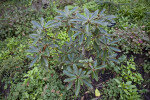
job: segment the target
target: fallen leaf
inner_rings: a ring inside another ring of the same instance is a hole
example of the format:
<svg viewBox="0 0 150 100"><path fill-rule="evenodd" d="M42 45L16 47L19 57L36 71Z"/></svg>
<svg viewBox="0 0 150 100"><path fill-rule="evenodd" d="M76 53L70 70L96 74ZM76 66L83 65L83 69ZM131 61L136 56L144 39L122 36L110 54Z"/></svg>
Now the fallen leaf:
<svg viewBox="0 0 150 100"><path fill-rule="evenodd" d="M98 97L100 96L100 91L96 88L95 92L95 96Z"/></svg>

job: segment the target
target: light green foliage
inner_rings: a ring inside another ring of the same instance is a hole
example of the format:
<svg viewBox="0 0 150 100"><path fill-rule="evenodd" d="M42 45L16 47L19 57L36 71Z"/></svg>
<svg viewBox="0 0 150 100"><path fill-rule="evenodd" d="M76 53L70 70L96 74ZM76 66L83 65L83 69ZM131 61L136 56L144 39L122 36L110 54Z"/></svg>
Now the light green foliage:
<svg viewBox="0 0 150 100"><path fill-rule="evenodd" d="M4 41L0 43L2 43L0 46L0 62L7 59L12 56L12 57L17 55L18 56L23 59L24 59L27 53L24 52L24 48L25 49L29 46L25 44L27 44L27 38L18 38L12 37L14 38L8 38Z"/></svg>
<svg viewBox="0 0 150 100"><path fill-rule="evenodd" d="M60 31L60 33L56 34L52 33L50 29L46 30L48 31L47 34L48 36L53 38L57 38L61 41L58 41L58 43L61 47L62 44L63 46L65 42L70 40L67 33L65 32L67 31Z"/></svg>
<svg viewBox="0 0 150 100"><path fill-rule="evenodd" d="M131 0L130 2L125 2L129 4L125 5L124 5L120 7L119 13L123 15L123 16L127 16L131 19L129 20L136 22L143 19L145 17L145 13L149 11L147 10L150 9L146 2L143 1L145 0L139 0L135 1Z"/></svg>
<svg viewBox="0 0 150 100"><path fill-rule="evenodd" d="M114 52L119 52L121 51L117 48L116 48L114 44L118 42L118 40L113 40L113 39L110 34L109 34L102 28L110 24L110 22L114 22L114 20L115 16L111 15L108 15L104 14L105 8L101 11L97 10L95 12L91 12L87 9L85 7L84 11L84 15L80 14L80 9L78 12L78 7L73 8L72 10L68 9L66 6L64 11L58 11L56 12L60 14L53 19L55 20L51 20L47 22L42 18L41 17L40 23L36 21L32 21L32 22L35 32L34 34L30 34L30 38L34 39L32 44L27 51L28 52L32 53L34 55L29 57L33 60L30 65L31 68L37 61L41 66L49 67L49 61L50 56L55 56L55 60L59 60L58 65L55 65L64 69L64 74L65 74L69 77L71 77L72 81L65 81L72 85L75 80L75 94L78 95L80 90L80 85L84 84L91 88L92 86L88 83L90 83L88 78L87 77L82 79L82 73L81 75L81 79L78 77L74 77L72 78L72 76L79 76L83 71L83 77L85 77L87 73L88 77L93 76L98 82L98 76L96 75L99 71L99 70L105 66L105 63L107 63L110 61L118 61L114 58L117 56ZM95 58L100 60L100 63L97 63L97 61L93 61L92 63L88 63L86 67L82 65L87 62L79 62L79 60L83 60L87 59L86 54L87 56L86 52L90 49L88 48L92 48L94 51L90 52L97 55L95 55ZM62 31L66 34L68 34L68 38L63 38L59 37L59 34L63 34ZM71 71L72 74L66 74L68 70L66 71L67 66L70 66ZM53 49L57 51L56 55L54 55L50 53L51 49ZM80 72L81 73L77 73L76 70ZM58 41L63 41L65 42L60 42ZM52 35L49 34L52 32ZM72 75L73 73L76 75ZM65 41L63 40L66 39Z"/></svg>
<svg viewBox="0 0 150 100"><path fill-rule="evenodd" d="M3 84L5 84L3 85L5 86L1 85L1 89L5 89L2 91L7 91L8 91L11 83L16 83L21 81L22 79L23 73L27 71L28 70L27 66L28 68L28 60L26 58L26 52L25 54L24 49L26 49L28 45L26 45L27 41L26 43L26 38L19 39L17 38L7 38L5 41L1 42L0 49L0 78L1 78L0 83ZM4 93L0 95L6 96L5 92L3 92ZM9 92L6 92L7 93Z"/></svg>
<svg viewBox="0 0 150 100"><path fill-rule="evenodd" d="M83 5L83 8L86 8L90 10L90 11L94 11L98 9L99 7L94 0L93 0L89 2L88 2Z"/></svg>
<svg viewBox="0 0 150 100"><path fill-rule="evenodd" d="M9 95L8 100L40 100L63 100L67 99L70 93L66 90L65 86L63 86L61 82L58 78L58 76L53 69L47 70L41 68L35 67L33 69L27 72L28 73L24 75L24 81L17 84L18 85L14 84L11 87L11 91Z"/></svg>
<svg viewBox="0 0 150 100"><path fill-rule="evenodd" d="M137 89L135 85L133 85L131 81L123 82L124 81L120 78L115 78L107 82L106 83L103 88L102 91L103 96L103 100L113 100L111 99L116 100L136 100L134 99L138 100L142 100L140 98L140 96Z"/></svg>
<svg viewBox="0 0 150 100"><path fill-rule="evenodd" d="M118 74L124 81L130 81L134 84L141 84L143 80L143 79L140 73L137 72L137 65L135 63L133 58L130 58L128 61L125 55L124 55L122 56L118 59L118 65L115 65L112 61L111 64L108 66L106 67L111 70L112 70Z"/></svg>
<svg viewBox="0 0 150 100"><path fill-rule="evenodd" d="M141 74L136 72L136 68L133 57L132 60L131 58L128 62L127 60L127 65L122 65L120 69L121 74L120 72L120 74L123 79L127 81L130 81L137 84L141 84L141 83L143 80L142 76L141 75Z"/></svg>

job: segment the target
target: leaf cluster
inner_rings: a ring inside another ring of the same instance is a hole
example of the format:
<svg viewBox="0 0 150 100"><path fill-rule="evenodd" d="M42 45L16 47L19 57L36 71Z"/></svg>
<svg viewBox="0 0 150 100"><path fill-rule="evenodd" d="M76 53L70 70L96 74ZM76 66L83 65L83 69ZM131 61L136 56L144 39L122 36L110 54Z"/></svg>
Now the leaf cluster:
<svg viewBox="0 0 150 100"><path fill-rule="evenodd" d="M104 14L105 8L101 11L97 10L95 12L91 12L87 9L85 7L84 12L85 13L80 13L80 9L79 11L77 6L71 10L67 8L69 7L65 7L64 11L56 11L59 15L54 18L54 20L51 20L47 22L42 18L41 17L40 23L36 21L32 21L32 22L35 32L34 34L30 34L30 38L32 38L33 42L32 44L27 51L28 52L32 53L33 56L27 56L32 59L30 66L31 67L37 62L42 66L49 68L49 63L50 57L52 54L48 53L53 49L55 49L57 53L56 54L57 58L56 57L54 57L60 61L59 62L57 66L60 67L64 66L63 73L69 77L65 80L64 81L69 83L68 88L69 90L74 83L75 85L75 94L78 95L80 90L80 86L84 84L88 86L86 87L92 88L92 86L89 79L91 76L98 81L98 74L100 69L104 68L109 61L116 62L118 61L114 58L117 56L116 52L120 52L120 50L119 49L115 47L115 45L119 40L120 39L114 40L111 35L112 34L108 34L104 29L107 25L109 25L113 22L116 17L112 15L108 15ZM57 41L61 41L56 37L52 37L47 35L47 29L51 29L54 34L59 34L63 29L67 33L70 40L65 42L64 45L60 46ZM85 52L89 52L95 56L94 58L90 58L90 60L86 57L87 53Z"/></svg>

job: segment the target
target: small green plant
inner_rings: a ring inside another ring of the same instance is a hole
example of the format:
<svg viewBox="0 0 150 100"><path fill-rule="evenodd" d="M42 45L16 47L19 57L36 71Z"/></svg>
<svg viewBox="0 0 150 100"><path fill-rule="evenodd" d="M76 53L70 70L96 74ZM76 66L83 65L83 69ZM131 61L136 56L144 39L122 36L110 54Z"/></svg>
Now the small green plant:
<svg viewBox="0 0 150 100"><path fill-rule="evenodd" d="M120 68L121 73L120 74L123 79L127 81L130 81L137 84L141 84L141 83L143 80L142 76L141 75L141 74L136 72L136 67L134 61L134 59L129 59L131 60L127 61L127 65L125 66L126 65L122 65Z"/></svg>
<svg viewBox="0 0 150 100"><path fill-rule="evenodd" d="M1 95L3 95L4 98L6 96L10 93L5 91L9 91L9 89L12 83L16 84L17 83L21 81L22 81L23 73L24 73L26 72L28 68L27 67L29 66L25 65L24 60L19 57L20 56L17 56L13 57L11 56L7 59L2 61L0 67L1 71L0 69L0 80L1 78L0 82L2 85L0 87L3 91L2 94L0 92L0 96Z"/></svg>
<svg viewBox="0 0 150 100"><path fill-rule="evenodd" d="M66 82L70 82L69 85L71 87L75 81L75 94L78 95L80 89L80 85L83 85L83 83L89 87L89 88L93 87L88 83L90 83L88 78L92 76L94 78L98 81L98 77L97 74L101 68L102 68L108 63L111 61L118 61L115 59L116 55L115 52L120 52L120 50L114 46L119 41L118 39L114 40L104 29L109 24L114 21L115 16L111 15L105 15L104 13L105 9L101 11L97 10L95 12L91 12L87 9L85 7L83 16L77 9L78 7L73 8L72 10L68 9L66 6L64 11L56 11L60 14L53 19L55 20L51 20L47 22L45 22L44 18L41 18L40 23L36 21L32 21L32 22L35 32L34 34L30 34L30 36L33 40L32 44L27 51L28 52L32 53L33 56L29 56L32 60L30 67L32 67L37 61L39 65L44 67L49 68L49 61L51 56L53 55L52 59L51 60L59 60L57 67L59 67L63 69L64 74L65 74L70 77L69 78ZM65 31L68 35L69 41L65 41L64 45L59 45L59 41L60 41L57 36L60 32ZM82 62L82 60L88 59L87 54L86 52L90 52L95 57L91 59L96 59L92 63ZM55 37L49 36L48 35L47 30L50 29L53 33L54 31ZM51 49L56 50L56 55L50 53ZM86 63L86 66L83 65ZM70 66L68 69L66 68Z"/></svg>
<svg viewBox="0 0 150 100"><path fill-rule="evenodd" d="M80 90L80 86L84 84L83 83L92 89L93 87L90 83L92 82L89 80L90 74L89 76L90 72L82 71L82 69L78 69L76 65L74 63L73 67L73 71L69 66L66 71L65 69L63 72L63 73L68 76L70 77L66 79L65 78L64 82L69 82L67 89L70 89L73 85L75 82L75 94L78 95Z"/></svg>
<svg viewBox="0 0 150 100"><path fill-rule="evenodd" d="M24 75L24 81L17 84L12 84L10 93L8 99L9 100L26 100L26 99L29 100L62 100L70 98L71 97L66 97L70 95L69 91L66 90L64 84L63 86L61 82L58 78L58 76L53 69L49 70L41 69L43 68L34 67L33 69L27 72L28 73Z"/></svg>
<svg viewBox="0 0 150 100"><path fill-rule="evenodd" d="M116 100L135 100L133 99L142 100L140 99L141 97L138 92L137 87L134 85L133 85L131 81L124 82L122 79L123 78L115 78L107 82L106 83L103 88L101 93L103 94L103 100L113 100L111 99Z"/></svg>

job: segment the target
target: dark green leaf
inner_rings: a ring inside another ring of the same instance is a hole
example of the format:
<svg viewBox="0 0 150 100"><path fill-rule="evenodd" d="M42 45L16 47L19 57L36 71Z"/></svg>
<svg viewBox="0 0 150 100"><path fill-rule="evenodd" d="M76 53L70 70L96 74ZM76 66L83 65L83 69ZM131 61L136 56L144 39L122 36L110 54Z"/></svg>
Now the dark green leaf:
<svg viewBox="0 0 150 100"><path fill-rule="evenodd" d="M73 35L74 38L80 34L82 32L78 32Z"/></svg>
<svg viewBox="0 0 150 100"><path fill-rule="evenodd" d="M87 17L89 18L90 14L89 10L86 8L84 10Z"/></svg>
<svg viewBox="0 0 150 100"><path fill-rule="evenodd" d="M82 19L72 19L69 21L77 21L75 22L81 21L85 21Z"/></svg>
<svg viewBox="0 0 150 100"><path fill-rule="evenodd" d="M109 46L109 48L113 49L112 50L117 52L121 52L120 49L113 47Z"/></svg>
<svg viewBox="0 0 150 100"><path fill-rule="evenodd" d="M100 12L100 16L102 16L104 13L106 9L104 9Z"/></svg>
<svg viewBox="0 0 150 100"><path fill-rule="evenodd" d="M99 10L96 10L92 15L90 19L91 20L97 17L98 13Z"/></svg>
<svg viewBox="0 0 150 100"><path fill-rule="evenodd" d="M47 27L51 24L55 22L54 20L50 20L52 21L48 21L45 25L45 27Z"/></svg>
<svg viewBox="0 0 150 100"><path fill-rule="evenodd" d="M98 70L96 69L102 69L106 67L106 65L100 65L102 66L98 66L94 69Z"/></svg>
<svg viewBox="0 0 150 100"><path fill-rule="evenodd" d="M46 57L42 57L45 63L45 66L48 67L48 59Z"/></svg>
<svg viewBox="0 0 150 100"><path fill-rule="evenodd" d="M80 37L79 44L81 45L83 42L84 35L83 33Z"/></svg>
<svg viewBox="0 0 150 100"><path fill-rule="evenodd" d="M38 28L41 29L43 28L40 24L35 21L31 21L32 24Z"/></svg>
<svg viewBox="0 0 150 100"><path fill-rule="evenodd" d="M40 21L41 21L42 28L44 25L44 18L42 17Z"/></svg>
<svg viewBox="0 0 150 100"><path fill-rule="evenodd" d="M89 47L91 39L91 36L87 36L87 46Z"/></svg>
<svg viewBox="0 0 150 100"><path fill-rule="evenodd" d="M63 73L68 76L71 77L75 77L77 76L73 74L65 70L64 69Z"/></svg>
<svg viewBox="0 0 150 100"><path fill-rule="evenodd" d="M96 81L98 81L98 77L96 73L94 72L93 71L93 75Z"/></svg>
<svg viewBox="0 0 150 100"><path fill-rule="evenodd" d="M48 26L45 28L57 27L61 25L61 22L56 22L58 23L54 23L49 26Z"/></svg>
<svg viewBox="0 0 150 100"><path fill-rule="evenodd" d="M61 11L56 11L56 12L61 14L64 15L65 15L65 12Z"/></svg>
<svg viewBox="0 0 150 100"><path fill-rule="evenodd" d="M33 60L30 65L29 67L32 67L38 59L39 58L38 54Z"/></svg>
<svg viewBox="0 0 150 100"><path fill-rule="evenodd" d="M93 89L93 87L90 83L85 80L83 80L84 84L88 87L92 89Z"/></svg>
<svg viewBox="0 0 150 100"><path fill-rule="evenodd" d="M77 12L77 16L83 20L86 21L88 20L86 17L78 13Z"/></svg>
<svg viewBox="0 0 150 100"><path fill-rule="evenodd" d="M68 90L72 87L74 82L70 82L67 87L67 91Z"/></svg>
<svg viewBox="0 0 150 100"><path fill-rule="evenodd" d="M78 79L76 86L75 92L76 96L79 94L80 88L80 81Z"/></svg>
<svg viewBox="0 0 150 100"><path fill-rule="evenodd" d="M76 75L78 75L79 74L78 69L76 65L77 64L73 64L73 70Z"/></svg>
<svg viewBox="0 0 150 100"><path fill-rule="evenodd" d="M117 63L120 62L118 60L111 58L109 58L109 60Z"/></svg>
<svg viewBox="0 0 150 100"><path fill-rule="evenodd" d="M72 77L74 78L68 78L63 81L65 82L70 82L76 80L76 77Z"/></svg>
<svg viewBox="0 0 150 100"><path fill-rule="evenodd" d="M71 14L76 11L76 9L79 7L75 7L70 11L70 15Z"/></svg>

